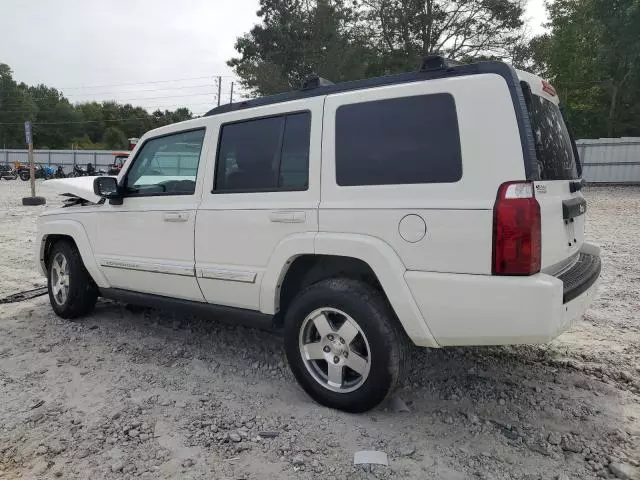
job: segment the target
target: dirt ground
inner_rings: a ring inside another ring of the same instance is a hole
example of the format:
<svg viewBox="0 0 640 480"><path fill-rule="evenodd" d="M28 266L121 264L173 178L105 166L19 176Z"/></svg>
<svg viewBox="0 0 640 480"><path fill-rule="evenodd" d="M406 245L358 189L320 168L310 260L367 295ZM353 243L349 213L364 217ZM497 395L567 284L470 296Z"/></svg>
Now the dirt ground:
<svg viewBox="0 0 640 480"><path fill-rule="evenodd" d="M162 311L129 309L114 302L101 301L92 316L72 324L53 315L46 297L0 306L0 479L37 478L105 479L109 478L254 479L368 479L372 478L469 479L552 479L637 478L640 455L640 253L640 188L601 187L588 189L588 238L602 246L604 265L599 296L583 321L549 345L479 348L415 349L410 380L390 403L364 415L345 414L315 405L300 389L289 372L280 339L275 335L227 325L214 319L188 318ZM44 187L38 192L48 198L47 207L21 207L20 198L28 193L28 183L0 181L0 297L45 284L35 271L33 248L36 214L61 202ZM389 466L353 467L353 453L360 450L379 450L388 453Z"/></svg>

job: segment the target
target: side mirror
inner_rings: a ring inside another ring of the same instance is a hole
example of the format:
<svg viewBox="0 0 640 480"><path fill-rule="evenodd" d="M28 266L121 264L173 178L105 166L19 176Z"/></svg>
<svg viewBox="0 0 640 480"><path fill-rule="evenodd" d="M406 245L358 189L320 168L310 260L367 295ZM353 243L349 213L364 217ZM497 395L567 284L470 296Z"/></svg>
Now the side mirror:
<svg viewBox="0 0 640 480"><path fill-rule="evenodd" d="M103 198L109 199L111 204L122 204L122 196L119 190L116 177L101 176L103 177L95 177L93 186L95 194Z"/></svg>

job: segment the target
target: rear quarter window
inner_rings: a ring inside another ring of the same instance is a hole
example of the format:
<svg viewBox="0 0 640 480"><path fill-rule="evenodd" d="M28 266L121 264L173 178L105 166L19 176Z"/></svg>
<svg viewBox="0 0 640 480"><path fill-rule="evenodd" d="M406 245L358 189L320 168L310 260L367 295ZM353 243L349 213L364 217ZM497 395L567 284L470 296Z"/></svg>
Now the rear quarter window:
<svg viewBox="0 0 640 480"><path fill-rule="evenodd" d="M578 178L577 164L573 152L573 148L568 130L558 105L537 95L532 95L528 104L535 144L538 170L539 180L569 180Z"/></svg>
<svg viewBox="0 0 640 480"><path fill-rule="evenodd" d="M343 105L336 111L336 182L341 186L406 184L458 182L462 175L462 161L458 123L454 98L449 94L432 94Z"/></svg>

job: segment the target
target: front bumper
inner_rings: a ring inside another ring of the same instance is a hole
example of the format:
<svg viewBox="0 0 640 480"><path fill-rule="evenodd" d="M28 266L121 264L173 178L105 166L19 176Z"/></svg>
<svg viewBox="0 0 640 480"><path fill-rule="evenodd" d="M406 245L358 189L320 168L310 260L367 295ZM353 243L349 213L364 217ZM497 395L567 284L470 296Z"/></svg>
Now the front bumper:
<svg viewBox="0 0 640 480"><path fill-rule="evenodd" d="M597 246L585 243L581 249L579 261L568 271L557 277L542 273L526 277L508 277L436 273L409 271L405 273L405 279L426 323L437 342L440 346L469 345L525 344L545 343L560 335L580 319L592 301L597 289L600 267L599 250Z"/></svg>

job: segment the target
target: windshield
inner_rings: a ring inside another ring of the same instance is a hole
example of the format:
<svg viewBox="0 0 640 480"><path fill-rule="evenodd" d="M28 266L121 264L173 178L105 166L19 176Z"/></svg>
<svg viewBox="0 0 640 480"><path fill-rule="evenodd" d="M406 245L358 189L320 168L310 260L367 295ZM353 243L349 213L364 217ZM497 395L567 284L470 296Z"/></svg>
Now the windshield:
<svg viewBox="0 0 640 480"><path fill-rule="evenodd" d="M537 95L533 94L527 104L532 125L540 180L569 180L578 178L578 170L569 133L558 105Z"/></svg>

